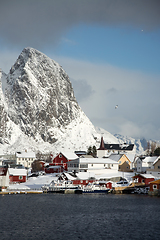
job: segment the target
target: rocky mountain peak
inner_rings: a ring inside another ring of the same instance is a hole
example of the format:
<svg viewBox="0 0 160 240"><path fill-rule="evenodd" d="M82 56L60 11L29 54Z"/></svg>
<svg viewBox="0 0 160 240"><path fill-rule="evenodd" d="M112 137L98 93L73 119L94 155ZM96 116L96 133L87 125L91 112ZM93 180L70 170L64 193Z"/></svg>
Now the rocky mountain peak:
<svg viewBox="0 0 160 240"><path fill-rule="evenodd" d="M35 49L27 47L23 50L15 63L11 68L9 74L7 75L0 71L0 147L0 151L10 152L29 150L45 152L51 151L56 153L63 150L71 151L80 150L86 150L90 146L94 146L99 147L99 141L101 137L101 130L97 131L93 125L81 109L78 104L74 95L74 92L68 75L59 64L42 53ZM119 142L117 138L107 132L106 133L106 142L116 143Z"/></svg>
<svg viewBox="0 0 160 240"><path fill-rule="evenodd" d="M39 133L43 140L52 143L57 140L50 133L51 128L53 128L67 125L74 119L75 119L81 110L75 98L72 86L68 76L60 65L39 51L29 47L24 49L13 66L12 66L8 75L7 76L7 83L8 85L5 90L5 97L8 107L8 113L9 117L15 124L20 126L21 130L28 136L35 138Z"/></svg>

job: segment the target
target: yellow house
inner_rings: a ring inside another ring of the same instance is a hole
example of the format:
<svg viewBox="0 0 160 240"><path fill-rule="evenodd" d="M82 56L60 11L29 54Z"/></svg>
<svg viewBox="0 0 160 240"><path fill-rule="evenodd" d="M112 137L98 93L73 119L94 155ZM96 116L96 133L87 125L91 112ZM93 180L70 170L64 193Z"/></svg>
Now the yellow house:
<svg viewBox="0 0 160 240"><path fill-rule="evenodd" d="M117 161L119 165L118 167L118 171L122 171L127 172L129 171L130 172L132 168L133 158L132 156L132 159L127 156L127 154L112 154L108 157L111 159Z"/></svg>
<svg viewBox="0 0 160 240"><path fill-rule="evenodd" d="M153 164L155 172L156 171L160 171L160 157L158 157L154 162Z"/></svg>

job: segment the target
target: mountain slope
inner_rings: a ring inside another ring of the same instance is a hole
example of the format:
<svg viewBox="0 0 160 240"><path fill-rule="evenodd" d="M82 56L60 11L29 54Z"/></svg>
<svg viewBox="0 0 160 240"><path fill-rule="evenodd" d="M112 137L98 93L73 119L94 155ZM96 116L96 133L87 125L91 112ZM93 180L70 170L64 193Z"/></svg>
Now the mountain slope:
<svg viewBox="0 0 160 240"><path fill-rule="evenodd" d="M105 130L98 128L96 129L81 109L76 100L72 86L68 76L61 66L53 60L49 58L44 54L32 48L25 48L22 52L13 66L12 66L8 75L4 74L1 70L0 75L0 112L1 116L0 123L0 154L5 153L15 153L15 151L22 151L26 149L28 150L46 152L52 152L56 153L63 150L68 151L83 150L87 150L88 147L95 145L98 149L102 133L106 143L114 143L123 142Z"/></svg>
<svg viewBox="0 0 160 240"><path fill-rule="evenodd" d="M80 108L76 100L71 83L68 76L59 64L52 60L42 53L32 48L25 48L19 56L17 60L10 70L9 74L2 78L2 73L1 76L1 105L1 114L3 119L7 114L7 120L3 120L1 126L6 128L6 132L1 134L1 142L3 143L6 138L8 142L7 150L16 151L16 145L20 148L31 148L37 149L41 146L43 151L44 149L50 151L54 149L63 148L65 147L79 149L87 147L87 144L96 144L96 132L92 124ZM6 113L4 111L4 105L6 105ZM25 139L24 143L22 145L23 139Z"/></svg>

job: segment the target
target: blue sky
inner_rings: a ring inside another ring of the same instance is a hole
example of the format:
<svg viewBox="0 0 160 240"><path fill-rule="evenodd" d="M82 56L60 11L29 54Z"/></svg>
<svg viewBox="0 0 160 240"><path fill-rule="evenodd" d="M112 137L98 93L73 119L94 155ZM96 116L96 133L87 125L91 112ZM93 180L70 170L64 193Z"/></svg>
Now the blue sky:
<svg viewBox="0 0 160 240"><path fill-rule="evenodd" d="M102 63L107 63L124 68L127 68L137 70L142 70L148 72L156 73L160 73L160 69L159 65L160 59L160 49L159 45L160 39L160 30L146 31L140 28L139 29L125 26L123 27L111 27L87 25L81 24L69 30L67 34L62 38L55 52L61 56L67 56L78 59L85 60L92 62Z"/></svg>
<svg viewBox="0 0 160 240"><path fill-rule="evenodd" d="M113 134L117 133L135 138L142 138L160 140L160 96L159 92L160 86L160 0L136 0L132 1L128 0L83 0L79 1L71 0L23 0L7 0L1 3L0 10L0 68L7 73L16 60L23 49L29 46L37 49L56 61L62 66L69 76L72 83L77 100L82 109L94 125L103 128ZM119 107L115 110L117 103Z"/></svg>

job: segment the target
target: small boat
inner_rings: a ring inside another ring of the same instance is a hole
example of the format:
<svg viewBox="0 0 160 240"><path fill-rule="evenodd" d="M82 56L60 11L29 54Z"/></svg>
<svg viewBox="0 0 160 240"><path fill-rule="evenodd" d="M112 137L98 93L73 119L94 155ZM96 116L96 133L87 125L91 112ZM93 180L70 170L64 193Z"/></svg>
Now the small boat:
<svg viewBox="0 0 160 240"><path fill-rule="evenodd" d="M104 193L108 193L110 189L108 187L107 189L105 185L101 185L97 182L93 183L89 183L88 185L84 186L83 185L82 192L85 193L97 193L101 194Z"/></svg>
<svg viewBox="0 0 160 240"><path fill-rule="evenodd" d="M49 184L51 185L46 186L45 184L42 188L42 189L44 193L67 193L82 194L82 189L77 186L73 185L72 181L65 180L61 181L62 180L54 181L54 180Z"/></svg>

